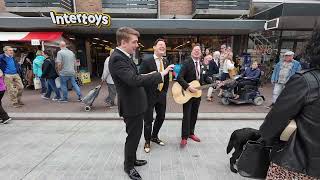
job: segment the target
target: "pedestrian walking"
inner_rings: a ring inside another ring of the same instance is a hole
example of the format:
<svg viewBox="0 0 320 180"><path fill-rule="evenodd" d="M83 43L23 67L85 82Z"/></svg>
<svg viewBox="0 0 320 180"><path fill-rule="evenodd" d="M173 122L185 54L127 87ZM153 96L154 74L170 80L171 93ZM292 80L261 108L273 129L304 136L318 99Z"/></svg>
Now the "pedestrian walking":
<svg viewBox="0 0 320 180"><path fill-rule="evenodd" d="M20 75L21 71L21 67L20 66L13 56L14 52L12 47L10 46L4 46L3 50L4 52L5 53L0 55L0 68L2 71L4 75L4 79L9 97L12 103L13 107L18 108L24 105L24 104L21 100L22 95L24 86L23 85Z"/></svg>
<svg viewBox="0 0 320 180"><path fill-rule="evenodd" d="M38 78L40 80L41 84L41 93L43 96L46 92L47 91L46 82L45 78L42 78L42 66L44 62L45 58L43 55L43 51L39 50L36 53L36 57L33 61L33 72L35 76L35 78Z"/></svg>
<svg viewBox="0 0 320 180"><path fill-rule="evenodd" d="M66 43L62 40L60 43L60 49L61 49L57 54L57 60L56 60L58 68L58 73L60 77L62 94L63 96L61 100L58 102L68 102L68 96L67 81L71 81L73 88L76 92L77 96L78 96L77 101L80 102L82 101L82 96L79 85L76 82L76 77L75 79L76 71L76 58L74 53L66 47Z"/></svg>
<svg viewBox="0 0 320 180"><path fill-rule="evenodd" d="M109 61L110 57L114 50L113 48L110 52L110 56L105 60L104 66L103 73L101 78L102 82L106 82L107 84L108 91L108 95L105 100L105 103L107 107L115 106L115 98L117 94L115 85L110 73L109 68Z"/></svg>
<svg viewBox="0 0 320 180"><path fill-rule="evenodd" d="M48 51L43 51L43 54L45 58L44 62L42 66L42 74L41 78L45 79L47 83L47 92L41 97L44 99L50 99L53 90L55 93L55 97L51 99L54 101L57 101L61 99L60 91L59 90L56 85L55 80L58 76L57 72L56 71L55 64L54 60L50 59Z"/></svg>
<svg viewBox="0 0 320 180"><path fill-rule="evenodd" d="M295 52L289 51L284 54L284 59L279 61L276 65L273 72L271 79L271 81L274 86L272 99L272 103L269 107L271 108L273 106L277 99L280 94L285 87L285 85L292 75L293 75L301 70L301 66L299 62L293 59L294 53Z"/></svg>

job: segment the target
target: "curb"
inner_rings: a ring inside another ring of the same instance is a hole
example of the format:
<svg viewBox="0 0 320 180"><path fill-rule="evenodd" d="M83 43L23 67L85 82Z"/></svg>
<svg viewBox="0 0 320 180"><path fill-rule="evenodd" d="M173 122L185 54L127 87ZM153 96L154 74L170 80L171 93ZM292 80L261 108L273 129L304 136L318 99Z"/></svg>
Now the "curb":
<svg viewBox="0 0 320 180"><path fill-rule="evenodd" d="M9 116L13 118L15 120L121 120L124 118L119 117L119 113L9 113ZM266 117L267 113L199 113L198 116L198 120L262 120ZM166 113L166 120L177 120L182 119L183 115L182 113Z"/></svg>

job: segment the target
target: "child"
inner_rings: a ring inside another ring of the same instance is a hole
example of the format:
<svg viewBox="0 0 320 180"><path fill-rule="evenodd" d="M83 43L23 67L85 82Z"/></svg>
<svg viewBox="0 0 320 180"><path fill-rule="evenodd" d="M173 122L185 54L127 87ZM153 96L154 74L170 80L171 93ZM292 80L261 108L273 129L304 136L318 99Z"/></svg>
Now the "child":
<svg viewBox="0 0 320 180"><path fill-rule="evenodd" d="M2 101L1 101L4 95L6 89L4 81L4 75L2 71L0 69L0 120L1 118L0 122L4 124L8 123L11 119L8 115L6 111L3 109L2 105Z"/></svg>

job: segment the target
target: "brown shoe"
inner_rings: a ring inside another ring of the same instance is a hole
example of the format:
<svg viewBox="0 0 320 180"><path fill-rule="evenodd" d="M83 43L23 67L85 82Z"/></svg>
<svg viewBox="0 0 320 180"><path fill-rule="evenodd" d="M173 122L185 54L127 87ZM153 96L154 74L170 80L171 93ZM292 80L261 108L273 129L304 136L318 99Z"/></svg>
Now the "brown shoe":
<svg viewBox="0 0 320 180"><path fill-rule="evenodd" d="M149 144L147 141L144 146L144 151L147 153L149 153L151 149L150 145L150 141Z"/></svg>

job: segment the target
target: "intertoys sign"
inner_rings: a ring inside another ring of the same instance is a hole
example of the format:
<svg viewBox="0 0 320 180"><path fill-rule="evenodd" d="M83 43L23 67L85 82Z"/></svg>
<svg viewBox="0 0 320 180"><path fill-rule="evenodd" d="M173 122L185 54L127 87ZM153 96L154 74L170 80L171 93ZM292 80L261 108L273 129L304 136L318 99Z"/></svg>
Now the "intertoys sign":
<svg viewBox="0 0 320 180"><path fill-rule="evenodd" d="M111 18L109 15L102 13L65 13L61 14L57 13L54 11L50 11L50 16L53 23L58 25L61 26L75 26L73 25L80 26L95 26L98 28L102 27L103 26L109 27L111 23Z"/></svg>

